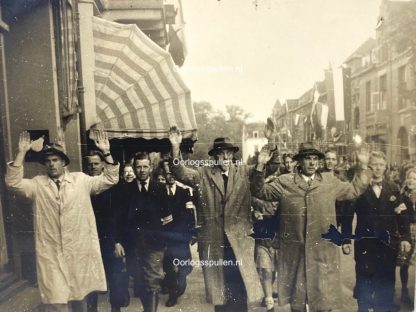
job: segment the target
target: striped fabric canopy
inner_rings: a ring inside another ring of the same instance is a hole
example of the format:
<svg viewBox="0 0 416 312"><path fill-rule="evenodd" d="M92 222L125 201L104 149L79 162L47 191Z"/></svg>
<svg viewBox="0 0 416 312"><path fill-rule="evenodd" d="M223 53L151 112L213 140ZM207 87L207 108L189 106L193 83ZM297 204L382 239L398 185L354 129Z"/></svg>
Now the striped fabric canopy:
<svg viewBox="0 0 416 312"><path fill-rule="evenodd" d="M190 138L196 141L196 123L189 89L185 85L176 69L170 54L161 48L150 39L135 25L129 25L121 24L94 17L93 22L93 27L95 58L95 79L96 107L98 124L89 130L104 129L108 134L109 138L131 138L160 139L168 137L168 131L171 126L177 126L181 131L184 138ZM90 131L90 137L94 138L94 131Z"/></svg>

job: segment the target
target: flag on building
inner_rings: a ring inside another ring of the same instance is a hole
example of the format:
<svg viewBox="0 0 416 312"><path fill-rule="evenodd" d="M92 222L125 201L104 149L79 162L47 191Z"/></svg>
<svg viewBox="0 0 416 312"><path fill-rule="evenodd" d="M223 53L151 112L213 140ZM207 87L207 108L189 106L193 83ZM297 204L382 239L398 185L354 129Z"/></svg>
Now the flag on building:
<svg viewBox="0 0 416 312"><path fill-rule="evenodd" d="M343 69L344 68L340 67L333 71L334 94L335 119L337 121L344 121L345 119L344 108L344 80Z"/></svg>

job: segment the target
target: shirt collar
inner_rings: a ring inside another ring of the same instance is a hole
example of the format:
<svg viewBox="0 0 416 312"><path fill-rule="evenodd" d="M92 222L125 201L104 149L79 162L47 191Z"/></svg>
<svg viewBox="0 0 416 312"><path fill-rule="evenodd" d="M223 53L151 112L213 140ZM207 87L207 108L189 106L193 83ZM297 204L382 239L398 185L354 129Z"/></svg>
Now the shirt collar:
<svg viewBox="0 0 416 312"><path fill-rule="evenodd" d="M149 177L143 182L147 183L145 184L146 192L149 188L150 177ZM136 180L139 190L141 190L141 181L137 179Z"/></svg>
<svg viewBox="0 0 416 312"><path fill-rule="evenodd" d="M227 176L228 178L230 169L229 166L227 171L221 171L221 174Z"/></svg>
<svg viewBox="0 0 416 312"><path fill-rule="evenodd" d="M62 185L63 180L64 181L70 183L74 182L73 181L73 177L65 170L63 175L62 175L57 179L53 179L48 176L47 175L46 183L44 184L48 185L52 183L55 183L59 180Z"/></svg>
<svg viewBox="0 0 416 312"><path fill-rule="evenodd" d="M169 195L169 190L170 188L173 194L174 196L176 192L176 182L172 185L166 185L166 188Z"/></svg>
<svg viewBox="0 0 416 312"><path fill-rule="evenodd" d="M301 174L302 178L307 182L310 180L314 180L315 176L315 174L313 174L313 175L309 177L303 174Z"/></svg>

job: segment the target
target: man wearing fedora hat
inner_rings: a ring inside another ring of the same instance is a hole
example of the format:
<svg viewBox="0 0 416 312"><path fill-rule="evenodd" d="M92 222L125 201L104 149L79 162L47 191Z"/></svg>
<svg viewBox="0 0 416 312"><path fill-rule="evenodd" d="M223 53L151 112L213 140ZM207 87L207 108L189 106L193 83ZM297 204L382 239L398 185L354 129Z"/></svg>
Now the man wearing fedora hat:
<svg viewBox="0 0 416 312"><path fill-rule="evenodd" d="M99 132L95 144L105 157L104 171L102 175L92 177L80 172L71 173L66 169L70 161L62 146L55 144L46 147L40 152L41 162L45 167L46 174L37 176L31 179L23 178L23 164L26 153L34 146L28 132L23 132L19 138L18 153L14 161L8 164L6 176L6 183L10 189L32 200L33 204L38 286L46 311L68 311L68 302L72 302L73 311L85 311L85 305L82 301L86 295L94 291L103 291L107 290L105 275L101 255L94 214L91 203L91 195L101 193L118 182L118 164L113 163L113 159L110 153L110 145L107 137L103 132Z"/></svg>
<svg viewBox="0 0 416 312"><path fill-rule="evenodd" d="M204 263L212 263L212 265L203 265L207 301L215 306L215 311L247 311L250 305L259 303L263 296L261 285L254 261L254 240L250 236L252 227L251 216L251 198L249 188L249 180L250 168L246 165L238 165L233 164L234 153L238 151L238 147L233 145L230 139L225 137L215 139L212 149L207 153L214 158L215 163L194 169L175 164L180 155L179 147L182 140L181 132L175 128L171 128L169 137L172 147L173 164L172 171L180 182L199 189L200 204L197 208L198 223L201 227L198 233L198 245L200 260ZM224 265L223 260L229 265Z"/></svg>
<svg viewBox="0 0 416 312"><path fill-rule="evenodd" d="M292 311L306 311L308 305L310 311L333 311L341 308L339 297L341 293L340 280L340 252L336 245L321 238L321 234L326 233L331 225L336 224L336 215L335 204L336 200L346 200L354 198L363 192L369 180L367 172L363 172L351 183L343 182L330 173L321 173L317 171L320 161L325 156L311 143L302 143L299 148L299 152L292 158L299 163L299 172L281 175L271 183L265 184L263 169L270 157L268 148L264 147L260 153L258 163L252 177L252 195L261 199L279 202L279 238L280 251L278 273L278 282L279 304L283 306L290 303Z"/></svg>

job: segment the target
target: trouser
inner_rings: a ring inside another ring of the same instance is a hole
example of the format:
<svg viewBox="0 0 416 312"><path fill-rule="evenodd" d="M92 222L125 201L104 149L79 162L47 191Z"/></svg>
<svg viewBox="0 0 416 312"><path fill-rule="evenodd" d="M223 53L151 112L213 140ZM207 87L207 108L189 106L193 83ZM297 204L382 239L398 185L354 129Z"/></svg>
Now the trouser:
<svg viewBox="0 0 416 312"><path fill-rule="evenodd" d="M133 273L135 284L135 294L141 298L147 295L145 293L156 293L160 291L161 287L161 282L164 277L163 268L164 248L156 249L150 248L141 234L137 239L135 244L133 260L134 262L132 266L134 271Z"/></svg>
<svg viewBox="0 0 416 312"><path fill-rule="evenodd" d="M359 307L359 311L365 311L370 308L374 308L375 311L395 311L393 302L394 300L395 274L397 251L387 246L378 240L374 239L363 239L355 244L356 250L356 281L355 294Z"/></svg>
<svg viewBox="0 0 416 312"><path fill-rule="evenodd" d="M112 240L103 237L100 241L100 247L102 256L103 264L105 271L106 277L108 284L109 293L110 301L112 307L119 307L112 304L112 294L114 275L122 271L123 267L122 260L121 258L116 258L114 254L114 244ZM87 305L87 312L98 312L98 292L92 292L86 297Z"/></svg>
<svg viewBox="0 0 416 312"><path fill-rule="evenodd" d="M220 311L243 312L248 310L247 303L247 294L243 280L238 265L233 265L229 266L223 266L225 289L226 304L221 306L216 306L214 311ZM225 234L224 235L224 262L229 260L236 264L236 258L232 248Z"/></svg>
<svg viewBox="0 0 416 312"><path fill-rule="evenodd" d="M192 270L192 266L186 261L190 262L192 258L189 245L189 242L168 241L163 263L163 267L166 275L165 276L164 283L167 287L169 292L169 296L172 298L181 296L185 292L186 288L186 277L190 274Z"/></svg>

